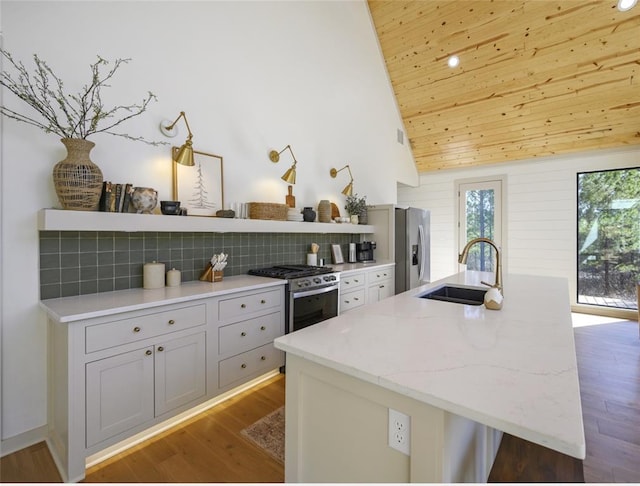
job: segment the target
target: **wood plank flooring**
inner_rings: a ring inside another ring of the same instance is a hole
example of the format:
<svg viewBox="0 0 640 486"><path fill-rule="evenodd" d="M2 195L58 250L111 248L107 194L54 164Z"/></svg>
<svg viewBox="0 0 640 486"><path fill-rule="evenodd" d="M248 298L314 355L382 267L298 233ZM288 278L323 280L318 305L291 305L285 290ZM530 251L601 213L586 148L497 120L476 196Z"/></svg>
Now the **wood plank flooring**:
<svg viewBox="0 0 640 486"><path fill-rule="evenodd" d="M240 435L240 430L284 404L284 376L281 375L210 410L158 436L88 470L86 482L248 482L284 482L284 467ZM621 321L610 323L574 328L587 450L587 456L583 463L585 482L640 482L640 343L637 321ZM41 443L1 458L0 463L0 482L61 482L45 444ZM507 478L492 478L499 481Z"/></svg>
<svg viewBox="0 0 640 486"><path fill-rule="evenodd" d="M574 328L578 364L587 455L583 463L586 482L640 482L640 343L637 321L623 321L616 323L611 323Z"/></svg>

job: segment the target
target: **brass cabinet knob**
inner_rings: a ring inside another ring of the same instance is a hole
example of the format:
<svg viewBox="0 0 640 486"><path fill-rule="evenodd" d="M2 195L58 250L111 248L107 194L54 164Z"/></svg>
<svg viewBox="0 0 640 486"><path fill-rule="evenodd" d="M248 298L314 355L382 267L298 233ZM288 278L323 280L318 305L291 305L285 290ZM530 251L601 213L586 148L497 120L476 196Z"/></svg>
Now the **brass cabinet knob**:
<svg viewBox="0 0 640 486"><path fill-rule="evenodd" d="M172 319L168 321L168 324L171 325L175 324L175 320Z"/></svg>
<svg viewBox="0 0 640 486"><path fill-rule="evenodd" d="M260 303L263 304L267 303L266 302L265 298L264 300L263 298Z"/></svg>
<svg viewBox="0 0 640 486"><path fill-rule="evenodd" d="M351 284L349 283L351 282L347 281L342 282L346 285Z"/></svg>
<svg viewBox="0 0 640 486"><path fill-rule="evenodd" d="M141 331L141 328L137 326L133 328L133 332L137 333Z"/></svg>
<svg viewBox="0 0 640 486"><path fill-rule="evenodd" d="M261 326L260 329L262 331L266 330L266 327L265 326Z"/></svg>
<svg viewBox="0 0 640 486"><path fill-rule="evenodd" d="M384 288L384 285L380 285L379 289L380 288Z"/></svg>
<svg viewBox="0 0 640 486"><path fill-rule="evenodd" d="M359 281L358 279L354 279L354 280L357 284Z"/></svg>
<svg viewBox="0 0 640 486"><path fill-rule="evenodd" d="M144 353L148 356L152 354L152 351L150 350L148 350Z"/></svg>
<svg viewBox="0 0 640 486"><path fill-rule="evenodd" d="M266 360L266 357L265 356L261 356L261 360L264 361Z"/></svg>
<svg viewBox="0 0 640 486"><path fill-rule="evenodd" d="M163 346L159 346L158 349L159 353L160 352L164 351L164 347Z"/></svg>
<svg viewBox="0 0 640 486"><path fill-rule="evenodd" d="M356 297L355 298L354 296L354 300L357 301L360 299Z"/></svg>
<svg viewBox="0 0 640 486"><path fill-rule="evenodd" d="M343 301L347 304L348 304L351 302L348 300Z"/></svg>
<svg viewBox="0 0 640 486"><path fill-rule="evenodd" d="M244 304L241 304L241 308L246 308L246 304L242 303Z"/></svg>
<svg viewBox="0 0 640 486"><path fill-rule="evenodd" d="M241 366L242 369L243 367L243 369L247 367L247 365L243 363Z"/></svg>
<svg viewBox="0 0 640 486"><path fill-rule="evenodd" d="M242 331L244 332L241 332L241 336L244 337L246 336L246 332Z"/></svg>

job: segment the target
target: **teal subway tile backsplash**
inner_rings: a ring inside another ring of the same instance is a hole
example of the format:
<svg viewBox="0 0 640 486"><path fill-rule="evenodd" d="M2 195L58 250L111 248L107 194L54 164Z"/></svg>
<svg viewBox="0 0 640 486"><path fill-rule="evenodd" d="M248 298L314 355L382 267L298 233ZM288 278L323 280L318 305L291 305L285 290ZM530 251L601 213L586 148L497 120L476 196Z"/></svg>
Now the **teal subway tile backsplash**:
<svg viewBox="0 0 640 486"><path fill-rule="evenodd" d="M213 254L223 252L229 254L227 267L224 272L226 276L246 274L249 269L282 264L305 264L312 241L320 245L319 258L324 258L328 265L331 261L330 244L340 244L344 255L348 253L348 243L359 241L359 235L312 233L216 233L142 232L133 233L119 232L102 232L42 231L39 236L40 252L40 295L42 299L79 295L143 287L143 263L155 261L165 263L167 271L173 268L180 270L183 282L197 280Z"/></svg>

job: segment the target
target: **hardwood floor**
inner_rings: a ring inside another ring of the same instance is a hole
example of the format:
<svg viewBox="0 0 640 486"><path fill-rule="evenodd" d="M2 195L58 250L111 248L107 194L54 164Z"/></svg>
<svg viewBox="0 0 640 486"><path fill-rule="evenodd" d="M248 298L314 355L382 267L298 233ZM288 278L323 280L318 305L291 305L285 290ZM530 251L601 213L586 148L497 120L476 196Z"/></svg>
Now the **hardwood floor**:
<svg viewBox="0 0 640 486"><path fill-rule="evenodd" d="M574 328L578 364L587 454L584 464L585 482L640 482L640 343L637 321L621 321L619 322Z"/></svg>
<svg viewBox="0 0 640 486"><path fill-rule="evenodd" d="M102 463L88 470L86 482L284 482L284 467L240 435L240 430L284 404L284 376L280 375L261 385L256 389L233 398L183 424ZM621 321L574 328L587 450L587 456L583 463L585 482L640 482L640 343L637 321ZM45 445L41 443L2 458L0 462L0 482L60 482L59 477ZM494 480L509 480L503 477Z"/></svg>
<svg viewBox="0 0 640 486"><path fill-rule="evenodd" d="M285 388L284 375L279 375L242 394L232 398L197 416L87 470L85 482L94 483L138 483L195 483L240 482L246 483L269 482L276 483L284 481L284 466L241 435L240 431L284 404ZM0 464L0 482L61 482L45 443L41 443L2 458Z"/></svg>

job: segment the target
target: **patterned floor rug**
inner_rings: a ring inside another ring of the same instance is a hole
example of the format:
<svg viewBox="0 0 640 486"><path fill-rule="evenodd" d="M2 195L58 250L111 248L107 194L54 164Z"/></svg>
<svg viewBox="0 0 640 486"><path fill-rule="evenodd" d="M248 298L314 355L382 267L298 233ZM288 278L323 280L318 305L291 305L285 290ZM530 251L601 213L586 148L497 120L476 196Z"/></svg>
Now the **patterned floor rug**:
<svg viewBox="0 0 640 486"><path fill-rule="evenodd" d="M284 406L267 415L248 427L242 430L241 434L249 439L264 450L281 463L284 463L285 424Z"/></svg>

